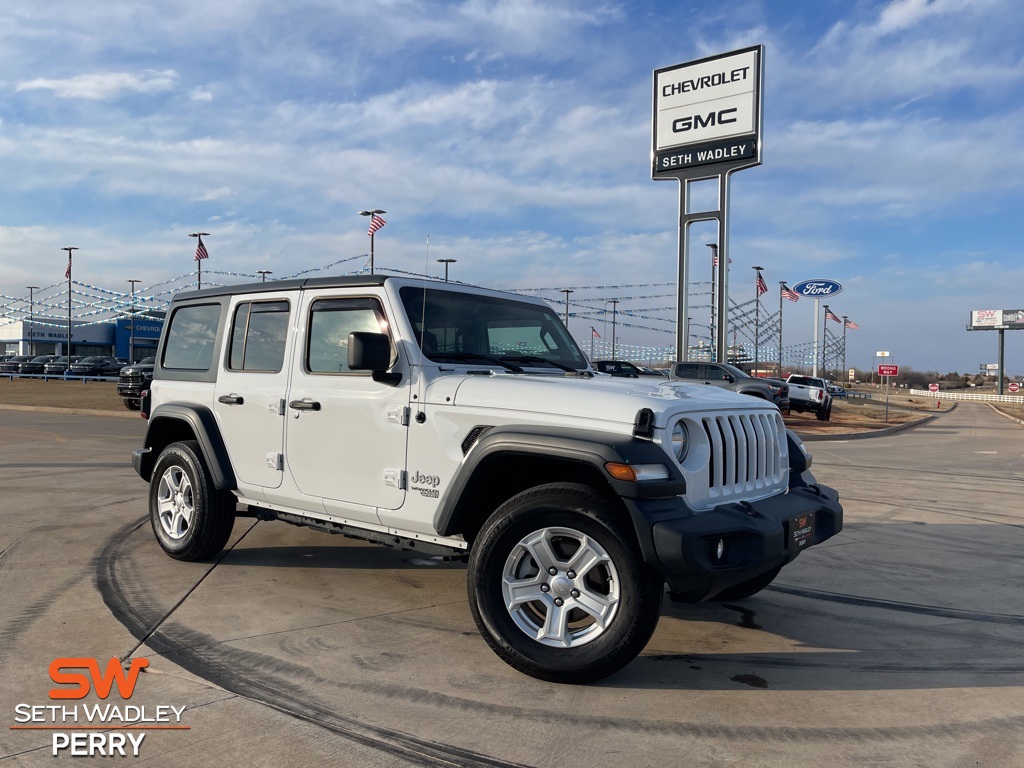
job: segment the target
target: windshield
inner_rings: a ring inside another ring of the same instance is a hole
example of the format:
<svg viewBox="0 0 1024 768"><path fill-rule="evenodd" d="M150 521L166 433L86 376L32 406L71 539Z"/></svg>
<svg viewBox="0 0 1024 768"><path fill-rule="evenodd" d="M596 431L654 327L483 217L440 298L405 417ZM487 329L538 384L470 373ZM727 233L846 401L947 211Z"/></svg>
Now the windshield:
<svg viewBox="0 0 1024 768"><path fill-rule="evenodd" d="M528 367L581 370L588 367L585 358L553 311L546 306L502 298L457 292L406 286L399 291L407 314L421 342L424 354L429 359L440 362L458 361L485 365L489 362L499 363L512 370Z"/></svg>
<svg viewBox="0 0 1024 768"><path fill-rule="evenodd" d="M721 366L735 377L733 378L752 378L749 374L742 370L734 366L728 364L724 364Z"/></svg>

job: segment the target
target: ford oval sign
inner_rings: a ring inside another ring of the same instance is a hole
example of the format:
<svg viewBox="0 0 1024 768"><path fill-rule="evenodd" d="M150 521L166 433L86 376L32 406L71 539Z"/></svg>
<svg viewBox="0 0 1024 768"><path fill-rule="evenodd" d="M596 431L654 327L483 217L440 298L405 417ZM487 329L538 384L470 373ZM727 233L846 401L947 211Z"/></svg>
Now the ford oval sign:
<svg viewBox="0 0 1024 768"><path fill-rule="evenodd" d="M829 297L839 294L842 290L841 284L833 280L821 279L816 280L809 280L803 281L793 286L793 290L801 296L814 298Z"/></svg>

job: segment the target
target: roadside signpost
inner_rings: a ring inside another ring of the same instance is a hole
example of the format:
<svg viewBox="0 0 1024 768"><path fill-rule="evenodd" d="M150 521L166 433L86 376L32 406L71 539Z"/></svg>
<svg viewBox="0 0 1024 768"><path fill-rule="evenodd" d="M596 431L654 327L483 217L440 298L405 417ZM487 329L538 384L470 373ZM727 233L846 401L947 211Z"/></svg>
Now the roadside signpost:
<svg viewBox="0 0 1024 768"><path fill-rule="evenodd" d="M1013 393L1017 393L1020 389L1020 384L1017 382L1010 382L1008 385L1009 392Z"/></svg>
<svg viewBox="0 0 1024 768"><path fill-rule="evenodd" d="M884 379L885 383L886 402L885 417L885 422L888 423L889 403L889 383L890 377L894 377L899 375L899 366L891 364L878 364L877 371L879 376ZM880 352L875 356L889 356L889 352Z"/></svg>
<svg viewBox="0 0 1024 768"><path fill-rule="evenodd" d="M939 385L936 383L930 383L928 386L929 391L934 393L939 391Z"/></svg>

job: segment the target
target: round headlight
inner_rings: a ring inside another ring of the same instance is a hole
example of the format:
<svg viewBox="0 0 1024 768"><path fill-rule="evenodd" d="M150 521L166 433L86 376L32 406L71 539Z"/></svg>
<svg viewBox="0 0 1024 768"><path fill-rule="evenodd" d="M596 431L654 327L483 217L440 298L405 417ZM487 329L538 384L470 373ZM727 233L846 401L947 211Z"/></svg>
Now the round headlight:
<svg viewBox="0 0 1024 768"><path fill-rule="evenodd" d="M686 455L688 444L688 434L686 426L682 421L676 421L672 428L671 434L672 448L672 452L677 461L681 463Z"/></svg>

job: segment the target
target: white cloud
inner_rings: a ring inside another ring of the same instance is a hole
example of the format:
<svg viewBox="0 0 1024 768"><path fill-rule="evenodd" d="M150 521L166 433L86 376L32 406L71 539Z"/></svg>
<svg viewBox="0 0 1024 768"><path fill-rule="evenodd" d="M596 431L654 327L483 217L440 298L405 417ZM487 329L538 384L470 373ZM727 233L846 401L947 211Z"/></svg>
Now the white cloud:
<svg viewBox="0 0 1024 768"><path fill-rule="evenodd" d="M96 73L80 75L62 80L40 78L19 83L15 91L50 90L60 98L98 100L109 100L117 98L127 93L138 93L149 94L172 90L176 85L179 75L173 70L147 70L139 75L121 72Z"/></svg>
<svg viewBox="0 0 1024 768"><path fill-rule="evenodd" d="M209 90L205 88L194 88L190 94L190 99L194 101L209 102L213 102L213 93Z"/></svg>

